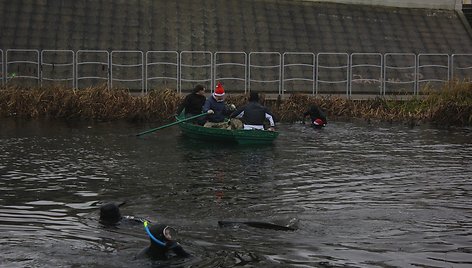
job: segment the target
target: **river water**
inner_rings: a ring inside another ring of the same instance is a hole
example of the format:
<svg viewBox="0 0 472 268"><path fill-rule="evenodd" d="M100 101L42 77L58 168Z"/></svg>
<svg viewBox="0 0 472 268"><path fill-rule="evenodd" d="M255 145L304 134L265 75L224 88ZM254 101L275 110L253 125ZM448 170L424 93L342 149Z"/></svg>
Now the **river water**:
<svg viewBox="0 0 472 268"><path fill-rule="evenodd" d="M315 130L300 124L281 124L278 128L281 134L272 146L237 146L196 142L185 139L176 126L137 138L133 134L157 126L120 123L98 123L94 124L41 121L18 121L1 119L0 127L0 267L319 267L472 267L472 129L438 129L430 126L410 127L401 125L331 122L326 129ZM167 223L178 230L178 240L194 257L160 262L134 259L134 255L150 243L142 226L104 227L98 223L99 205L110 201L126 203L121 209L122 214L148 218L153 222ZM218 220L245 221L262 221L298 227L296 231L280 231L241 225L218 227Z"/></svg>

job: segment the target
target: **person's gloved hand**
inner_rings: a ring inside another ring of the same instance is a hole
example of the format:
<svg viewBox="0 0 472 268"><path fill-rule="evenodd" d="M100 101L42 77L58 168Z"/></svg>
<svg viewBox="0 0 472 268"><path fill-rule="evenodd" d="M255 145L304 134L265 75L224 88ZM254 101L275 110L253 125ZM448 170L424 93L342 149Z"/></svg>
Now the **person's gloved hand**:
<svg viewBox="0 0 472 268"><path fill-rule="evenodd" d="M214 114L214 111L211 109L210 108L207 112L207 114Z"/></svg>

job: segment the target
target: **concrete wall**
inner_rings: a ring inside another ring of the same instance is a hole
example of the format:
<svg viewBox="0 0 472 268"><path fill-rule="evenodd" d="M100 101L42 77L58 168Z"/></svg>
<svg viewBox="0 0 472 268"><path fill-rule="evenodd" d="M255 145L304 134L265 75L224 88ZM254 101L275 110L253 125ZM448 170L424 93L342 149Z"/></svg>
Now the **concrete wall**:
<svg viewBox="0 0 472 268"><path fill-rule="evenodd" d="M306 1L319 2L332 2L348 4L378 5L383 6L403 7L410 8L419 8L438 9L459 10L462 8L462 4L463 0L308 0Z"/></svg>

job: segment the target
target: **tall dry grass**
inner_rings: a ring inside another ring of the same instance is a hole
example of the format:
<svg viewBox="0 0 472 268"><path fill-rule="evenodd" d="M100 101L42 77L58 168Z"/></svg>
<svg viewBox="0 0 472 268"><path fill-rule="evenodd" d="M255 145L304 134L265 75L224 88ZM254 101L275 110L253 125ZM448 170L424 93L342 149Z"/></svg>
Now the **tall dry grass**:
<svg viewBox="0 0 472 268"><path fill-rule="evenodd" d="M171 119L181 98L174 91L166 89L153 91L146 95L137 97L131 95L128 91L124 90L107 89L106 85L76 90L68 88L59 87L39 88L29 88L7 87L0 91L0 117L35 118L70 119L111 120L150 121L165 121Z"/></svg>
<svg viewBox="0 0 472 268"><path fill-rule="evenodd" d="M453 81L438 89L424 88L422 96L414 97L408 100L402 100L390 99L382 97L366 100L355 100L338 97L315 97L304 95L292 95L278 106L272 107L273 111L277 114L281 121L286 121L290 122L301 120L303 112L312 104L316 104L326 112L331 119L336 118L352 118L392 122L404 122L410 124L429 123L445 125L468 126L472 125L472 83L462 81Z"/></svg>
<svg viewBox="0 0 472 268"><path fill-rule="evenodd" d="M167 122L173 120L173 116L183 97L173 90L167 89L155 90L146 95L140 96L133 96L126 90L108 89L104 86L75 90L61 87L39 88L20 88L12 86L0 89L0 117L34 118L104 120L151 121ZM338 118L351 118L395 122L419 123L424 122L440 124L464 126L472 125L472 83L468 82L453 81L442 88L434 90L429 88L422 88L422 96L406 100L395 100L379 97L368 100L355 100L339 97L316 97L307 95L293 94L287 100L267 101L262 100L273 112L280 121L287 122L301 121L303 113L310 105L315 104L322 108L331 120ZM248 96L240 95L228 96L227 101L239 106L245 104Z"/></svg>
<svg viewBox="0 0 472 268"><path fill-rule="evenodd" d="M460 81L455 80L451 82L438 91L434 91L429 88L424 89L430 92L424 101L422 106L424 115L423 116L433 122L438 123L447 123L453 125L472 125L472 82Z"/></svg>

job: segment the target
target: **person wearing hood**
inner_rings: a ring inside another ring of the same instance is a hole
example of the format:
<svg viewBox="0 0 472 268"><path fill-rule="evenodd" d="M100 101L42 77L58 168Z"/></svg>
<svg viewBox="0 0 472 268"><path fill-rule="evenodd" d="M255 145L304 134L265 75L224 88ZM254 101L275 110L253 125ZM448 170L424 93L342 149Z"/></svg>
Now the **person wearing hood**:
<svg viewBox="0 0 472 268"><path fill-rule="evenodd" d="M256 91L251 91L248 101L250 101L246 105L238 109L231 114L231 118L238 118L242 120L244 129L247 130L257 129L264 130L264 123L266 120L270 123L268 130L273 131L275 130L275 124L274 117L270 111L264 106L259 102L259 95Z"/></svg>
<svg viewBox="0 0 472 268"><path fill-rule="evenodd" d="M226 117L228 117L235 108L234 105L227 106L225 102L225 91L222 84L219 81L212 95L207 98L203 106L203 112L208 114L207 119L208 123L204 125L207 127L219 127L219 124L211 124L214 123L221 123L225 122ZM228 124L225 125L228 126Z"/></svg>
<svg viewBox="0 0 472 268"><path fill-rule="evenodd" d="M153 260L167 260L173 257L177 257L186 258L192 256L187 252L186 252L180 244L173 239L173 229L167 225L163 224L154 224L150 226L146 220L144 223L144 228L150 239L150 245L141 251L135 258L149 258Z"/></svg>
<svg viewBox="0 0 472 268"><path fill-rule="evenodd" d="M122 216L119 207L125 203L118 204L112 203L106 203L100 207L100 212L99 221L102 225L111 227L115 227L127 225L133 225L142 224L147 219L131 216Z"/></svg>

